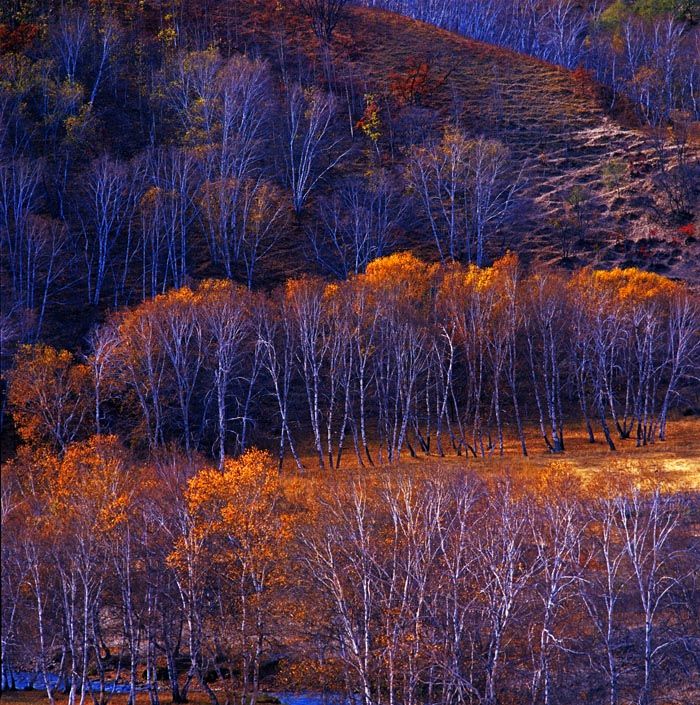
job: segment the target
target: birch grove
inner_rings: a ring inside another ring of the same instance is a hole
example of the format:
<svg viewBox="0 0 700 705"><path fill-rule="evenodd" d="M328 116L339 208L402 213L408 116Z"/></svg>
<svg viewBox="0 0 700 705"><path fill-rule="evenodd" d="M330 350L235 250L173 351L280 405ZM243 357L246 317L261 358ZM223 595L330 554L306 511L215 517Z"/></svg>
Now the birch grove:
<svg viewBox="0 0 700 705"><path fill-rule="evenodd" d="M272 455L252 450L218 467L171 453L144 462L130 456L114 437L97 437L71 446L62 457L25 453L3 467L3 678L7 688L28 658L54 700L64 691L73 703L93 697L106 704L116 683L133 697L142 688L152 704L169 695L179 703L199 691L215 705L233 699L245 703L269 686L275 669L303 687L322 687L339 696L352 695L363 703L533 702L550 703L584 694L591 703L652 702L674 681L698 673L690 647L698 635L693 617L698 578L692 522L697 500L610 484L599 499L567 477L536 480L537 486L515 488L508 477L490 483L454 467L426 468L300 483L279 475Z"/></svg>
<svg viewBox="0 0 700 705"><path fill-rule="evenodd" d="M629 440L640 448L665 441L669 415L697 374L700 349L697 297L680 283L638 270L584 271L568 278L546 273L522 274L517 259L510 254L490 267L430 265L407 253L371 261L364 273L338 284L307 276L290 282L267 298L215 279L170 291L120 313L94 332L86 362L47 346L24 346L10 375L9 408L24 438L49 439L60 448L93 430L116 431L153 450L177 440L187 453L215 448L219 461L262 437L261 418L271 419L265 431L276 436L281 464L289 451L299 466L301 449L312 448L319 468L331 470L351 447L358 465L399 462L403 455L504 456L508 439L516 438L523 456L536 439L552 454L565 453L568 425L584 423L589 442L604 441L611 451ZM118 396L125 394L118 414L114 408Z"/></svg>

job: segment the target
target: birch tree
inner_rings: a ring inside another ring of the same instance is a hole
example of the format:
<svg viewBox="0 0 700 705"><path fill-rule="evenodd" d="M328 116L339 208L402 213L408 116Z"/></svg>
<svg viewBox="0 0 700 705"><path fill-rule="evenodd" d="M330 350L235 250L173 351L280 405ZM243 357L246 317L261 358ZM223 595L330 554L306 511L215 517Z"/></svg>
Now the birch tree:
<svg viewBox="0 0 700 705"><path fill-rule="evenodd" d="M342 149L341 139L334 135L334 119L336 112L336 101L332 94L323 92L315 88L305 88L295 83L289 88L285 101L286 132L284 136L284 151L286 166L286 179L292 193L292 203L294 211L300 214L308 198L320 181L349 154L349 149Z"/></svg>

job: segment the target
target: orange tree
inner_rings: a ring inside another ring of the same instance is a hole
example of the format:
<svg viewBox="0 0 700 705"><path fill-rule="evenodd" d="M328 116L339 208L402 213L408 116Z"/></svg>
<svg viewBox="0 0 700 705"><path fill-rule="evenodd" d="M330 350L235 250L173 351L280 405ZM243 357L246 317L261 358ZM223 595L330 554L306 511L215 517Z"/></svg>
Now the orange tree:
<svg viewBox="0 0 700 705"><path fill-rule="evenodd" d="M286 583L282 568L287 545L291 536L291 518L283 511L281 483L275 463L268 453L251 449L235 460L227 460L222 470L202 468L188 482L186 497L189 520L187 533L177 541L170 560L184 583L193 575L196 563L202 580L218 598L211 601L211 609L197 614L200 626L206 626L213 639L211 644L199 643L200 664L204 663L208 645L213 648L211 662L231 691L237 678L242 703L254 700L259 688L260 669L263 656L269 646L275 611L274 594ZM207 688L210 697L215 703L217 695Z"/></svg>
<svg viewBox="0 0 700 705"><path fill-rule="evenodd" d="M9 375L8 401L15 425L20 436L26 443L47 445L63 452L71 442L79 437L91 406L91 384L89 367L78 362L73 354L65 350L58 350L46 345L22 345L15 358L15 364Z"/></svg>

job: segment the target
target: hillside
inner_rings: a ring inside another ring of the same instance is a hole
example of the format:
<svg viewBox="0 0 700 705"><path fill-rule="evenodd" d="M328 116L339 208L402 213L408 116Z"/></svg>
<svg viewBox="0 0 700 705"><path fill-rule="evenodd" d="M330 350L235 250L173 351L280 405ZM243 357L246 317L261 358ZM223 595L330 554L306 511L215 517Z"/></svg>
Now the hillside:
<svg viewBox="0 0 700 705"><path fill-rule="evenodd" d="M680 246L674 230L654 223L653 205L658 194L653 183L658 173L655 152L642 132L621 126L615 119L605 114L595 96L569 71L524 56L459 37L424 24L391 15L367 11L356 15L351 23L353 37L363 37L369 71L381 75L391 63L402 66L423 47L431 47L430 58L436 74L451 76L431 97L431 104L444 109L452 103L460 107L458 118L471 132L493 134L506 143L522 165L525 184L523 197L531 212L513 222L512 245L527 258L549 263L561 262L561 245L551 223L565 216L567 200L576 184L589 191L586 217L589 223L584 236L573 245L573 263L605 266L639 266L673 276L696 281L700 278L698 241ZM604 166L610 160L621 160L628 169L619 190L605 183Z"/></svg>
<svg viewBox="0 0 700 705"><path fill-rule="evenodd" d="M692 226L679 231L680 223L670 217L661 180L660 151L648 130L632 126L631 116L608 114L601 105L600 90L584 73L570 71L534 58L458 36L425 23L378 9L350 8L338 28L333 49L338 91L345 80L352 82L356 91L377 94L394 110L393 119L415 139L438 135L445 125L456 124L472 134L497 138L506 144L523 175L518 217L504 227L500 241L491 244L494 257L507 247L516 250L523 260L565 266L635 266L694 282L700 281L700 242ZM304 27L286 27L287 36L298 51L313 59L317 57L314 39ZM686 159L695 179L695 214L697 218L699 136L696 125L688 141ZM412 105L395 106L396 81L401 79L417 81ZM428 257L435 254L425 233L414 229L407 234L407 243ZM239 48L260 47L260 25L249 33L243 32ZM398 151L390 148L386 134L379 141L398 164L403 158L401 138ZM673 171L676 149L670 142L665 148L665 169ZM241 26L251 28L250 16L239 8ZM580 219L584 227L566 229L567 222ZM619 174L607 176L606 167L612 161ZM572 206L578 197L581 201L581 214ZM272 61L277 63L271 49L264 45Z"/></svg>
<svg viewBox="0 0 700 705"><path fill-rule="evenodd" d="M630 107L620 96L615 116L603 110L602 90L585 71L572 71L377 9L347 7L326 51L292 3L219 1L183 4L177 17L157 4L121 2L85 13L66 11L51 25L44 14L0 37L0 72L8 78L0 86L6 108L0 158L4 197L1 282L12 339L40 339L75 350L108 312L189 282L221 276L268 291L291 277L306 273L341 278L363 270L370 259L408 249L430 262L440 258L426 208L444 209L446 192L431 193L432 205L422 204L410 171L428 152L444 178L442 140L459 135L463 154L458 161L457 248L441 258L472 261L476 214L469 153L478 137L502 159L495 189L509 205L484 224L484 265L513 249L524 265L542 264L573 271L582 266L642 268L696 285L700 280L700 246L696 218L699 176L697 124L677 122L656 132L637 127ZM211 162L211 150L221 145L222 91L231 82L254 100L245 131L228 136L226 167ZM308 136L314 143L301 195L295 196L289 159L302 160ZM352 266L339 267L330 240L339 224L344 250L363 249ZM313 136L307 112L315 100L322 131ZM290 105L297 99L297 131L290 141ZM105 189L116 174L118 187L94 200L89 189ZM215 207L211 195L223 196L222 184L235 190ZM228 168L237 168L237 187L228 178ZM438 213L439 237L448 227ZM238 160L239 138L249 142ZM368 133L368 109L375 123Z"/></svg>
<svg viewBox="0 0 700 705"><path fill-rule="evenodd" d="M616 7L620 25L642 29L641 59L626 61L624 82L606 80L607 63L573 71L344 0L19 0L0 6L0 408L2 695L11 705L320 705L675 704L698 702L700 613L700 255L697 213L700 144L694 71L679 68L691 45L694 18L642 20L637 2ZM571 0L537 0L535 13L551 16L532 33L546 41L553 12L575 8ZM410 12L410 5L478 10L488 2L380 0ZM666 71L650 53L662 22L672 30ZM521 0L487 0L500 19L522 11ZM585 61L614 48L612 29ZM568 37L579 48L583 24ZM650 93L666 78L664 95Z"/></svg>

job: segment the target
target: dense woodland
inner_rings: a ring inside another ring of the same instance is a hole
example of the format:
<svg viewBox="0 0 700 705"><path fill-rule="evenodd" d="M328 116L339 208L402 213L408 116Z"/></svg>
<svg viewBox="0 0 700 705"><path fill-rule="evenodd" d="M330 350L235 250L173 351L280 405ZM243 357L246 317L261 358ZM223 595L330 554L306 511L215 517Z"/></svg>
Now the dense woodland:
<svg viewBox="0 0 700 705"><path fill-rule="evenodd" d="M584 184L566 187L555 217L541 215L540 176L574 158L570 132L556 161L541 150L554 131L525 146L509 111L508 76L492 76L478 120L470 119L453 82L461 67L447 49L378 66L361 39L379 5L500 47L460 44L509 68L519 63L570 112L553 120L622 120L643 149L629 163L610 157L601 162L601 188L610 202L638 199L678 253L697 244L699 47L696 4L658 1L581 4L570 0L375 2L300 0L285 2L61 2L13 0L0 7L0 219L2 506L2 689L12 690L26 671L53 703L107 705L116 682L127 688L129 705L208 698L213 705L254 705L262 690L308 689L371 705L629 703L694 702L700 670L698 497L607 473L596 486L573 478L555 461L541 477L475 472L489 458L566 454L574 427L615 456L621 448L663 447L678 415L697 413L700 372L700 305L696 283L668 276L620 237L621 266L593 267L600 196ZM532 228L557 249L556 267L528 244ZM633 228L636 214L625 214L614 228ZM410 21L382 12L386 28Z"/></svg>
<svg viewBox="0 0 700 705"><path fill-rule="evenodd" d="M363 273L340 283L304 276L265 296L225 280L206 280L194 288L184 286L117 313L90 335L88 353L83 357L42 344L21 346L9 375L8 403L18 433L25 442L64 452L71 443L97 433L117 433L132 448L150 452L177 443L186 451L214 455L222 468L226 455L237 455L257 440L278 450L280 468L287 452L302 470L298 447L303 440L314 449L320 469L339 467L343 453L351 453L360 465L398 461L402 453L473 456L504 452L504 435L517 435L524 456L530 443L544 444L553 453L565 451L565 427L573 418L585 421L591 443L599 433L613 451L616 439L634 438L638 446L665 440L668 417L678 398L692 397L700 347L697 298L683 285L640 270L583 271L568 279L542 271L523 278L515 255L507 255L489 267L429 265L405 252L372 261ZM536 423L537 432L526 433L525 427Z"/></svg>

